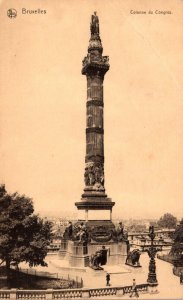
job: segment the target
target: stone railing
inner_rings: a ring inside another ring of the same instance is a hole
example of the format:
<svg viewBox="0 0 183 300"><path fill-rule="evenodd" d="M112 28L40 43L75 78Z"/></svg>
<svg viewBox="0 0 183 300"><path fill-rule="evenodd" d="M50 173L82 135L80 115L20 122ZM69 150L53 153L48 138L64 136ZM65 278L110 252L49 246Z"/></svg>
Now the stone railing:
<svg viewBox="0 0 183 300"><path fill-rule="evenodd" d="M16 299L52 299L52 297L48 297L52 295L52 290L31 290L33 291L27 290L20 290L22 291L17 291L16 296L15 300Z"/></svg>
<svg viewBox="0 0 183 300"><path fill-rule="evenodd" d="M90 288L76 289L67 289L55 290L51 289L43 290L19 290L15 289L7 290L0 290L0 299L14 299L12 300L19 299L50 299L48 300L55 299L63 299L68 298L66 299L89 298L95 297L116 296L121 296L130 293L132 290L132 286L126 286L122 287L112 287L98 288L94 288L88 289ZM148 290L148 284L139 284L141 285L137 285L137 290L140 292L147 292Z"/></svg>
<svg viewBox="0 0 183 300"><path fill-rule="evenodd" d="M12 289L11 291L9 290L2 291L4 290L1 291L0 289L0 299L10 299L10 294L11 295L13 295ZM11 297L12 300L14 298L12 297Z"/></svg>

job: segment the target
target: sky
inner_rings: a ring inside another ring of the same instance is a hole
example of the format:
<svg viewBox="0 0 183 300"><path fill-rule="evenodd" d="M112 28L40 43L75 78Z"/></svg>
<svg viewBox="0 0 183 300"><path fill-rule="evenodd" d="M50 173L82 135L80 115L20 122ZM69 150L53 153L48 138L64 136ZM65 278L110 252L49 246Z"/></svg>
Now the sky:
<svg viewBox="0 0 183 300"><path fill-rule="evenodd" d="M73 203L80 201L84 186L85 137L86 117L86 78L81 73L82 61L87 52L90 35L90 19L93 12L97 11L100 23L100 34L104 50L103 54L109 56L110 68L104 79L104 117L105 185L107 194L116 203L113 209L113 216L123 218L157 218L168 212L181 219L183 210L183 96L182 56L183 42L183 1L139 0L44 0L31 1L21 0L8 0L0 2L0 129L0 182L5 184L8 192L18 192L33 198L36 212L60 216L67 212L78 212ZM22 8L29 10L46 10L46 14L22 14ZM8 18L7 11L10 7L16 9L18 14L15 19ZM171 14L154 13L156 11L171 11ZM136 14L131 11L146 11L146 14ZM149 14L150 9L153 13Z"/></svg>

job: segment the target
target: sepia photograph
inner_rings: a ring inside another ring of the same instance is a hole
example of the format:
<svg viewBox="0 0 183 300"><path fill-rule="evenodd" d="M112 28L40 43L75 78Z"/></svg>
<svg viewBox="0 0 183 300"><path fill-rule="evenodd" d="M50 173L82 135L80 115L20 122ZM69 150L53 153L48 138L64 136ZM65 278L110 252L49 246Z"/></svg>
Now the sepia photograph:
<svg viewBox="0 0 183 300"><path fill-rule="evenodd" d="M183 69L183 0L177 0L14 0L0 0L0 228L0 300L14 299L98 299L183 299Z"/></svg>

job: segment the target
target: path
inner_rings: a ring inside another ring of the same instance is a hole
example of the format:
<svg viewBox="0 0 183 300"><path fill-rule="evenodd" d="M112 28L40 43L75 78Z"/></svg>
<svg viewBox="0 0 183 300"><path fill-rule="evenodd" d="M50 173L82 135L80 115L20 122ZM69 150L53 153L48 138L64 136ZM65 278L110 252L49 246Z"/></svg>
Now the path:
<svg viewBox="0 0 183 300"><path fill-rule="evenodd" d="M148 268L149 258L146 252L141 255L140 262L143 268L134 268L127 266L105 266L103 271L95 271L89 268L84 272L71 270L70 273L68 270L64 270L61 268L67 266L66 262L58 259L58 256L47 256L48 268L38 267L35 269L43 271L48 271L52 273L58 273L67 276L68 272L71 277L83 277L84 287L91 288L97 288L105 287L105 282L106 272L109 272L111 277L111 286L124 286L131 285L134 277L137 284L146 283L147 278L148 274ZM179 281L179 277L173 275L172 270L172 265L168 263L158 259L156 259L158 286L159 294L140 294L140 298L145 299L183 299L183 285L180 285ZM125 299L129 299L129 295L125 295Z"/></svg>

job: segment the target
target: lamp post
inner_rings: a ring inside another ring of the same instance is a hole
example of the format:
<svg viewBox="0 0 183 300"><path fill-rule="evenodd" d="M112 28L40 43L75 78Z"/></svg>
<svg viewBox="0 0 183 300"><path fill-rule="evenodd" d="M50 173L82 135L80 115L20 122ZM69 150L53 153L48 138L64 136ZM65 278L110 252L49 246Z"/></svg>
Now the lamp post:
<svg viewBox="0 0 183 300"><path fill-rule="evenodd" d="M157 252L161 250L161 249L156 248L154 245L155 234L154 231L154 226L150 226L149 228L149 232L148 236L150 237L151 243L147 250L145 250L148 254L150 259L149 264L149 270L147 282L149 283L149 292L151 293L155 293L159 292L157 290L158 283L156 275L156 268L155 257Z"/></svg>

